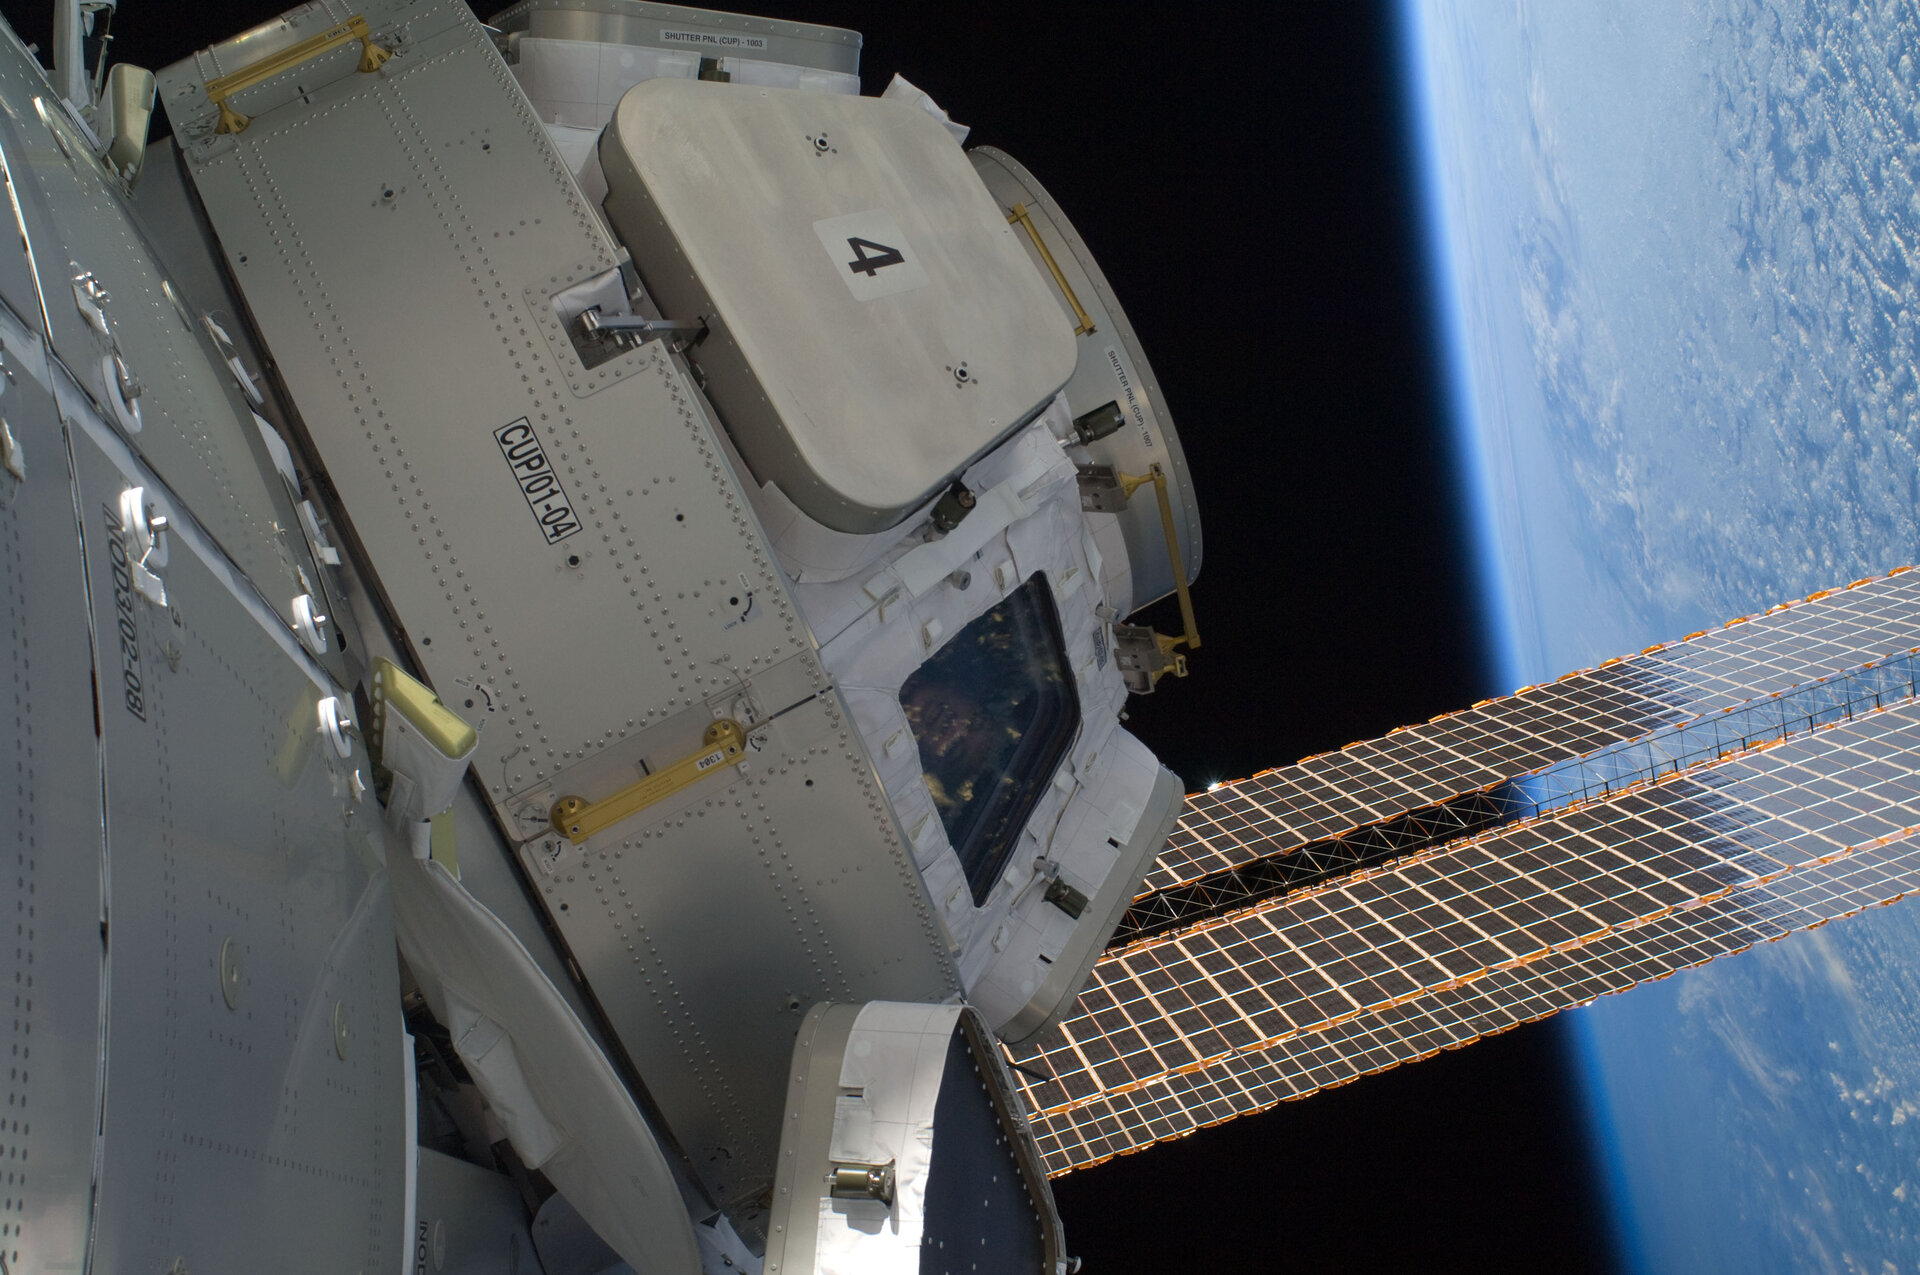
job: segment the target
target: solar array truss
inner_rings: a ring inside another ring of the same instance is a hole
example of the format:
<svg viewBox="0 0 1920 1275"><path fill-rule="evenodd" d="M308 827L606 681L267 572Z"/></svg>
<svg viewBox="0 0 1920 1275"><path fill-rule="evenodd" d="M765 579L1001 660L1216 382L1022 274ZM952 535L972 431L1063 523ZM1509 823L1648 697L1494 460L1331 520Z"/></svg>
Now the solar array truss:
<svg viewBox="0 0 1920 1275"><path fill-rule="evenodd" d="M1904 573L1828 595L1567 679L1607 720L1581 729L1565 696L1554 702L1561 719L1522 738L1493 726L1541 687L1473 710L1498 762L1475 768L1467 741L1449 779L1429 777L1389 799L1373 786L1350 828L1401 818L1476 791L1502 803L1482 829L1450 837L1442 824L1429 846L1235 908L1227 906L1108 950L1069 1015L1014 1051L1037 1138L1056 1175L1441 1050L1897 897L1920 886L1920 707L1914 678L1920 634L1920 575ZM1276 817L1263 841L1242 835L1231 872L1284 852L1259 847L1340 839L1300 833ZM1449 723L1458 741L1465 713L1327 756L1378 758L1401 737ZM1570 738L1589 744L1584 756L1564 751ZM1515 769L1521 756L1541 762L1529 773ZM1605 674L1611 700L1593 690Z"/></svg>

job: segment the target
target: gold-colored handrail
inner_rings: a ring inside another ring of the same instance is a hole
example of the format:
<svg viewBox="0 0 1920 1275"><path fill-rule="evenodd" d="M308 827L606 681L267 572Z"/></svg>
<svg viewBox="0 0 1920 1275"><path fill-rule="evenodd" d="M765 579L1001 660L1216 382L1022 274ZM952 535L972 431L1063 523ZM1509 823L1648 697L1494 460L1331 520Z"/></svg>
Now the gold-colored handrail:
<svg viewBox="0 0 1920 1275"><path fill-rule="evenodd" d="M357 69L362 73L374 72L392 56L391 51L373 42L369 26L363 16L356 15L330 29L265 57L236 72L208 81L205 87L210 100L221 112L216 132L226 134L239 134L250 124L250 118L234 109L228 101L230 96L333 49L355 40L362 44L362 55Z"/></svg>
<svg viewBox="0 0 1920 1275"><path fill-rule="evenodd" d="M1076 335L1086 335L1097 331L1096 326L1078 300L1074 291L1038 231L1024 203L1016 203L1007 216L1008 222L1022 227L1077 317Z"/></svg>
<svg viewBox="0 0 1920 1275"><path fill-rule="evenodd" d="M719 719L705 730L701 748L676 762L598 801L588 802L577 796L564 796L549 809L552 828L575 844L582 843L603 829L642 810L708 776L744 761L746 732L732 719Z"/></svg>

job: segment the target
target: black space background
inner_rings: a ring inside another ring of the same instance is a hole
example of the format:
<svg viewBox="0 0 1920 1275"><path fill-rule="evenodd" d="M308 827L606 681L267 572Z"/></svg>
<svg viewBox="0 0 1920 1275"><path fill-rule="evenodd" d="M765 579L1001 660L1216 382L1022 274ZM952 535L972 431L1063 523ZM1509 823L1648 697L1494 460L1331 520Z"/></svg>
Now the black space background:
<svg viewBox="0 0 1920 1275"><path fill-rule="evenodd" d="M766 0L757 12L862 30L865 92L878 93L897 69L1037 175L1073 218L1129 310L1184 440L1204 519L1205 563L1195 596L1204 643L1189 678L1134 704L1131 726L1191 788L1281 764L1499 693L1487 670L1436 357L1393 4L1355 0L1262 7L1020 4L988 0L957 6L827 0ZM1614 1264L1561 1030L1537 1025L1070 1176L1055 1185L1070 1244L1092 1275L1153 1271L1601 1270ZM278 12L279 5L123 0L112 57L156 68ZM44 7L10 0L0 7L24 39L51 48Z"/></svg>

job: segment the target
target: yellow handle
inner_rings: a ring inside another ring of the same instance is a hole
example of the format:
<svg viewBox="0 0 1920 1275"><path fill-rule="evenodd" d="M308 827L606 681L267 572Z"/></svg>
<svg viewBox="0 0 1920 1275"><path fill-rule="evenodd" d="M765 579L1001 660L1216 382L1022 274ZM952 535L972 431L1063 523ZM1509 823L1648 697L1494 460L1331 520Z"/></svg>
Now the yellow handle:
<svg viewBox="0 0 1920 1275"><path fill-rule="evenodd" d="M1019 224L1024 230L1077 317L1076 335L1087 335L1096 331L1096 327L1078 300L1076 295L1050 251L1042 239L1024 204L1020 203L1013 206L1007 218L1008 222Z"/></svg>
<svg viewBox="0 0 1920 1275"><path fill-rule="evenodd" d="M445 707L431 690L383 657L376 657L373 666L374 739L382 739L385 713L392 711L408 720L432 746L448 759L459 760L471 754L477 743L477 730Z"/></svg>
<svg viewBox="0 0 1920 1275"><path fill-rule="evenodd" d="M738 723L726 718L713 722L705 731L702 748L686 757L598 801L589 803L577 796L564 796L550 809L550 822L556 831L578 845L606 828L702 779L744 761L745 733Z"/></svg>
<svg viewBox="0 0 1920 1275"><path fill-rule="evenodd" d="M241 70L206 82L206 88L210 101L220 109L219 133L238 134L248 126L251 120L228 104L229 96L342 45L357 39L362 45L362 55L358 68L361 73L375 72L391 55L391 51L374 43L367 23L363 16L356 15L328 30L266 57Z"/></svg>

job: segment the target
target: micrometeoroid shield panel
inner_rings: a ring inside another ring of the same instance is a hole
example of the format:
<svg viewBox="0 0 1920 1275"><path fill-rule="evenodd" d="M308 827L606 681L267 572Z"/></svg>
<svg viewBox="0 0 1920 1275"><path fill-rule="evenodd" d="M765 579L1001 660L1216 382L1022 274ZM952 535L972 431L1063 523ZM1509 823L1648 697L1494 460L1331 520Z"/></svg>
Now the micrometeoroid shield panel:
<svg viewBox="0 0 1920 1275"><path fill-rule="evenodd" d="M376 33L403 30L407 39L385 69L309 83L311 100L276 98L277 79L238 103L253 121L240 135L217 134L195 62L160 75L188 177L335 493L337 525L350 532L406 636L421 677L478 736L472 766L542 902L712 1199L747 1209L773 1178L786 1055L803 1005L826 999L941 1000L960 991L905 841L887 805L678 358L655 341L586 367L560 323L552 298L616 270L616 253L487 36L461 4L381 2L365 12ZM551 830L550 811L566 797L595 806L698 751L717 714L764 725L748 743L752 766L728 766L575 842Z"/></svg>
<svg viewBox="0 0 1920 1275"><path fill-rule="evenodd" d="M1039 411L1074 372L1074 332L957 143L922 110L889 101L660 78L640 83L624 97L600 146L610 193L605 207L649 288L670 318L704 318L711 331L691 354L708 376L708 392L756 479L777 485L804 513L834 530L863 534L885 530L922 506L972 461Z"/></svg>

